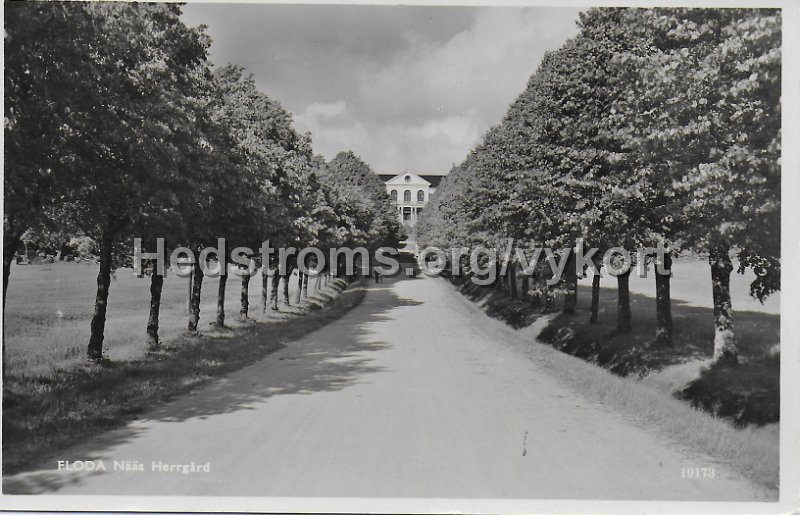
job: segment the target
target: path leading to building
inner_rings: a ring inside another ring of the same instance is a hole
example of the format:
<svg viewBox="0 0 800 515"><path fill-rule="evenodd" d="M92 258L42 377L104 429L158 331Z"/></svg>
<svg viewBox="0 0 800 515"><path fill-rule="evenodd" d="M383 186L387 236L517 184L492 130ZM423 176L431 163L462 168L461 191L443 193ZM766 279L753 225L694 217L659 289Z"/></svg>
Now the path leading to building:
<svg viewBox="0 0 800 515"><path fill-rule="evenodd" d="M94 473L57 471L55 461L41 470L5 478L4 493L399 497L690 500L759 500L772 494L717 466L715 479L681 479L681 468L709 466L708 458L688 455L675 444L574 393L503 341L515 334L465 300L445 280L421 277L371 285L364 302L341 319L261 361L159 409L129 425L63 454L63 460L102 460L108 470ZM191 464L209 464L209 472L152 471L153 464ZM115 463L141 467L143 471L113 471Z"/></svg>

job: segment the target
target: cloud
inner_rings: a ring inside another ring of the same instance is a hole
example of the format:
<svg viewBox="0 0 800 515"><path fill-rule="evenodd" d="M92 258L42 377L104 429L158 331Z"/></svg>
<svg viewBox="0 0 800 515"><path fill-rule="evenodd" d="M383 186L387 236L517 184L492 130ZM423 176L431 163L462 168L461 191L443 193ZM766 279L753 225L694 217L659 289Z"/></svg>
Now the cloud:
<svg viewBox="0 0 800 515"><path fill-rule="evenodd" d="M295 128L302 132L310 132L313 134L317 134L325 130L326 126L329 127L331 123L343 120L347 112L347 104L342 99L334 102L328 103L315 102L307 106L303 112L295 116Z"/></svg>
<svg viewBox="0 0 800 515"><path fill-rule="evenodd" d="M479 135L479 128L474 120L466 116L449 116L443 119L426 120L421 127L411 127L409 131L411 135L425 139L440 138L444 138L448 139L454 143L460 143L466 141L473 141L477 139Z"/></svg>
<svg viewBox="0 0 800 515"><path fill-rule="evenodd" d="M356 149L379 169L415 169L421 172L446 172L453 162L461 161L489 127L499 122L510 104L523 90L546 50L555 49L575 32L573 13L557 9L486 8L475 11L472 25L442 44L428 41L419 41L409 46L386 66L359 70L359 103L354 106L354 116L370 127L371 141L366 148Z"/></svg>
<svg viewBox="0 0 800 515"><path fill-rule="evenodd" d="M361 155L376 170L388 173L408 170L423 173L447 172L453 162L460 162L491 126L499 123L511 102L520 94L546 51L555 49L576 32L577 9L542 7L394 6L336 5L216 4L190 3L184 7L186 21L191 25L207 23L212 40L212 58L218 65L236 61L252 72L260 89L294 113L296 129L311 132L315 151L329 158L347 148Z"/></svg>
<svg viewBox="0 0 800 515"><path fill-rule="evenodd" d="M321 103L317 102L313 103L306 108L305 114L319 119L332 118L343 114L346 110L346 103L341 100L331 103Z"/></svg>

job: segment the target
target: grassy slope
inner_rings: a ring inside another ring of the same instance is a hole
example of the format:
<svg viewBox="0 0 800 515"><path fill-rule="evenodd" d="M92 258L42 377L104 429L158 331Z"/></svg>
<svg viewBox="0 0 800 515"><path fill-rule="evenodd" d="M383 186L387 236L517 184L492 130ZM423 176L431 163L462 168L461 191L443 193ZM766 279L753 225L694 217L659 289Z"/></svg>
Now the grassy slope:
<svg viewBox="0 0 800 515"><path fill-rule="evenodd" d="M265 317L261 322L238 323L236 328L216 330L197 338L178 336L166 341L159 352L147 354L142 351L133 359L115 360L105 365L95 365L58 358L64 355L57 347L48 347L54 358L49 368L40 363L33 367L13 368L14 361L9 363L9 376L4 386L3 407L3 473L13 473L48 457L58 450L103 431L120 426L156 405L199 386L214 378L252 363L281 348L283 343L311 332L339 317L361 301L365 292L361 286L346 289L345 281L333 280L328 287L314 293L304 305L283 313L283 318ZM131 339L143 348L143 337L124 334L118 337ZM175 297L175 291L170 291L166 298Z"/></svg>
<svg viewBox="0 0 800 515"><path fill-rule="evenodd" d="M590 288L580 287L578 309L575 315L558 317L540 334L540 339L563 351L604 367L620 375L636 374L644 376L671 366L698 360L707 365L713 353L713 309L691 306L678 301L673 302L674 340L672 347L661 347L652 344L656 330L654 299L632 294L631 306L634 330L626 335L615 333L616 309L616 290L601 289L600 304L602 308L597 325L588 324ZM773 423L779 421L779 356L770 352L780 339L779 315L751 312L737 312L735 316L737 339L742 359L741 364L719 363L699 368L699 376L688 385L678 385L676 395L716 415L727 418L740 425Z"/></svg>

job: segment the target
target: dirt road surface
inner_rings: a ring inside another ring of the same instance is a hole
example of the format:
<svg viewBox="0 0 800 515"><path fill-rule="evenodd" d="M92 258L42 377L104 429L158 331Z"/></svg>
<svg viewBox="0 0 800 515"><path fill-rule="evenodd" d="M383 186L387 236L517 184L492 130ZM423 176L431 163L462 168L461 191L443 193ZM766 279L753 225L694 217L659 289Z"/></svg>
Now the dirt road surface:
<svg viewBox="0 0 800 515"><path fill-rule="evenodd" d="M710 458L689 454L678 444L658 435L657 429L640 427L604 406L590 402L549 375L530 358L507 343L519 336L463 298L444 279L424 278L391 280L370 287L364 302L338 321L291 344L269 357L160 408L137 421L63 453L62 460L102 460L107 470L93 473L58 470L56 460L37 470L5 478L4 493L216 495L257 496L398 497L677 500L765 500L775 494L752 484L736 474L716 465L714 479L682 479L682 468L714 466ZM153 464L192 464L208 464L209 472L153 471ZM132 471L114 470L114 465L144 468Z"/></svg>

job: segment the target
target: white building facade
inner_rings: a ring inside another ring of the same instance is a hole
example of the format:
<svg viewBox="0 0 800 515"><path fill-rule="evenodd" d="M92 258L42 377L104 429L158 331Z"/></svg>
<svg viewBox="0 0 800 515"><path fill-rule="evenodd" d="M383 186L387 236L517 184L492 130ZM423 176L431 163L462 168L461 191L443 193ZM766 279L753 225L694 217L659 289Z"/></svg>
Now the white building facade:
<svg viewBox="0 0 800 515"><path fill-rule="evenodd" d="M405 172L393 177L385 182L387 190L391 198L392 204L395 206L400 223L411 226L416 225L420 215L429 202L431 195L435 192L435 187L427 180L413 173Z"/></svg>

